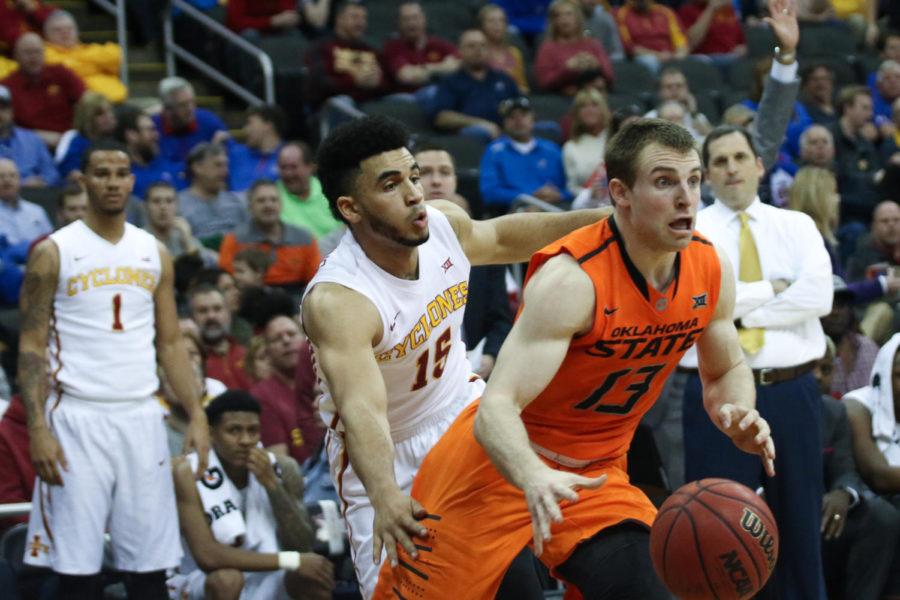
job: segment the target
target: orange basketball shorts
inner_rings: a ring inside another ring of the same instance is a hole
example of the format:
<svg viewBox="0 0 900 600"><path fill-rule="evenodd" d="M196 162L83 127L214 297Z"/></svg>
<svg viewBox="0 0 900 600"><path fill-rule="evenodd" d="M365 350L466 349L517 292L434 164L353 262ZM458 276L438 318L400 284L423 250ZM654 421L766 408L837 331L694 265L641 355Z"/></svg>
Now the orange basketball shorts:
<svg viewBox="0 0 900 600"><path fill-rule="evenodd" d="M531 520L523 492L506 481L493 465L473 434L474 419L479 404L477 400L465 409L426 457L414 481L411 494L430 513L422 522L427 529L427 538L415 540L419 550L415 561L398 546L399 564L393 570L387 560L382 566L373 599L482 600L493 598L511 561L527 545L532 546ZM577 469L569 468L544 459L550 467L591 477L607 474L607 483L595 490L580 490L578 502L561 504L564 521L552 525L551 536L540 559L552 569L565 562L578 545L604 529L627 520L652 524L657 511L644 494L629 483L625 456Z"/></svg>

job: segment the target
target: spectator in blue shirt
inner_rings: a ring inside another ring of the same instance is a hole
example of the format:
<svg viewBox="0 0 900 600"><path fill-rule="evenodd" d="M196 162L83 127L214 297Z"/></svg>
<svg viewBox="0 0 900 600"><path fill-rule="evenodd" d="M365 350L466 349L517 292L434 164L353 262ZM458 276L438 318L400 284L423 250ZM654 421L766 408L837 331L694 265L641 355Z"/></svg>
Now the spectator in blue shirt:
<svg viewBox="0 0 900 600"><path fill-rule="evenodd" d="M552 204L572 201L572 195L567 189L561 149L554 142L534 137L534 115L528 97L518 97L501 102L499 110L503 118L504 135L489 145L482 158L480 168L480 190L485 205L494 213L504 214L519 196L532 196Z"/></svg>
<svg viewBox="0 0 900 600"><path fill-rule="evenodd" d="M44 209L38 205L20 198L20 175L14 162L8 159L0 159L0 236L4 236L9 244L29 243L36 238L52 231L51 223Z"/></svg>
<svg viewBox="0 0 900 600"><path fill-rule="evenodd" d="M224 148L219 144L201 143L192 150L186 162L191 185L178 194L179 214L187 220L194 235L209 247L217 249L223 235L232 231L249 220L249 214L244 197L228 190L228 158Z"/></svg>
<svg viewBox="0 0 900 600"><path fill-rule="evenodd" d="M159 182L167 183L179 191L188 187L184 163L170 161L160 153L159 134L151 118L141 110L129 109L120 113L115 137L126 146L131 160L131 166L135 179L133 195L143 200L147 191L152 184Z"/></svg>
<svg viewBox="0 0 900 600"><path fill-rule="evenodd" d="M221 119L211 111L197 107L193 86L186 80L179 77L168 77L159 82L159 95L163 105L163 111L152 118L159 132L160 138L159 142L162 155L172 162L184 162L192 148L199 143L204 142L220 143L227 138L227 128Z"/></svg>
<svg viewBox="0 0 900 600"><path fill-rule="evenodd" d="M16 165L22 178L21 185L25 187L41 187L55 185L59 179L55 165L44 142L37 134L30 130L14 126L14 113L11 92L6 86L0 85L0 158L12 160Z"/></svg>
<svg viewBox="0 0 900 600"><path fill-rule="evenodd" d="M286 124L284 113L278 106L264 105L248 109L243 130L245 143L232 142L228 147L230 179L230 188L234 191L246 191L255 180L263 179L275 182L278 178L277 162Z"/></svg>
<svg viewBox="0 0 900 600"><path fill-rule="evenodd" d="M458 71L445 77L439 81L432 108L433 121L436 128L459 132L465 135L472 135L488 141L497 137L502 133L498 106L503 100L519 96L520 91L515 82L508 74L489 68L487 41L484 33L476 29L470 29L463 32L459 39L460 67Z"/></svg>

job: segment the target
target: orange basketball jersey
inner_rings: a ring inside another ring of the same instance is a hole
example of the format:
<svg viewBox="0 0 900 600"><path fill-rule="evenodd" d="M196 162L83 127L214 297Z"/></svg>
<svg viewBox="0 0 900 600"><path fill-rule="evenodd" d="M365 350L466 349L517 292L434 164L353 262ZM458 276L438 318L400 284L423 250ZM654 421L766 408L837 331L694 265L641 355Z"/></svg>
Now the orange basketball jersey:
<svg viewBox="0 0 900 600"><path fill-rule="evenodd" d="M596 303L593 327L589 332L573 339L561 367L546 388L521 413L532 443L537 451L565 465L567 457L577 462L608 459L626 454L635 429L642 416L656 400L666 379L686 350L695 343L714 314L721 283L719 260L715 249L709 241L695 233L689 245L676 255L674 278L663 294L650 286L629 258L614 220L610 217L575 231L537 252L530 262L526 282L540 266L553 256L566 252L577 260L594 283Z"/></svg>

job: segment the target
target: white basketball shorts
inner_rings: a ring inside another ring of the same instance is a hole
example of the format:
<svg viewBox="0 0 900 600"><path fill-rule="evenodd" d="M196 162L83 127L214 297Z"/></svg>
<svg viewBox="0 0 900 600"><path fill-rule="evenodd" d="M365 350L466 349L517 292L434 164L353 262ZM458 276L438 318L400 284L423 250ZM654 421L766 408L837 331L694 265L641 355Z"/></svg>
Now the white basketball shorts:
<svg viewBox="0 0 900 600"><path fill-rule="evenodd" d="M181 549L173 481L161 406L155 399L123 402L87 401L65 396L48 411L48 424L61 445L68 463L68 471L62 471L63 486L49 486L38 479L35 486L24 562L37 566L48 566L58 573L74 575L90 575L101 571L105 532L110 534L113 565L121 571L147 572L175 568L180 563Z"/></svg>

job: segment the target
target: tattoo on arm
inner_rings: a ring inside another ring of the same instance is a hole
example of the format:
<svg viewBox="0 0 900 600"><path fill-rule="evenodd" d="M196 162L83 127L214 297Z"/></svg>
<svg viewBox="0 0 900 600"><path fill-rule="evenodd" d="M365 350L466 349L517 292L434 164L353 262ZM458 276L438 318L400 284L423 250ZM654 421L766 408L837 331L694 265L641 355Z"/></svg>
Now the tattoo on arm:
<svg viewBox="0 0 900 600"><path fill-rule="evenodd" d="M268 495L276 521L276 529L278 538L283 550L306 552L311 550L315 537L315 532L310 518L302 502L302 484L296 464L292 461L288 462L279 459L282 469L283 481L274 490L268 491Z"/></svg>
<svg viewBox="0 0 900 600"><path fill-rule="evenodd" d="M20 305L21 314L18 377L22 400L26 410L28 427L42 424L44 419L44 406L48 392L47 363L47 345L50 321L59 268L59 261L55 245L48 240L36 246L29 259L22 287Z"/></svg>

